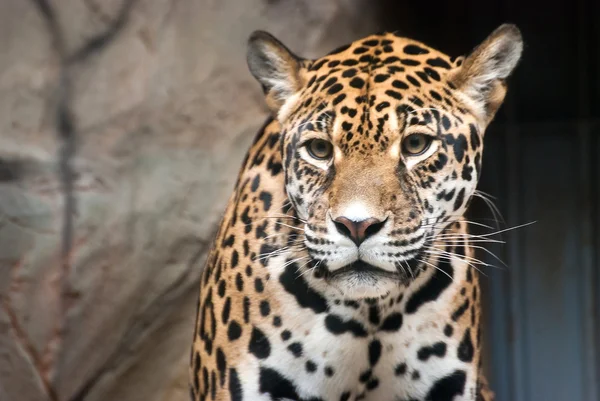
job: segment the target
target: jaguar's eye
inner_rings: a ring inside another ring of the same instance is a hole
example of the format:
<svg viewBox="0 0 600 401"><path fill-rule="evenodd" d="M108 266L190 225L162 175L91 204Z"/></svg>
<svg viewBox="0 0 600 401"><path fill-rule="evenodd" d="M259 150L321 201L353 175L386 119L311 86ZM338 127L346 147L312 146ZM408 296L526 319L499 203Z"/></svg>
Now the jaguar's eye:
<svg viewBox="0 0 600 401"><path fill-rule="evenodd" d="M420 155L426 151L429 147L433 139L431 136L423 134L411 134L405 138L402 142L402 150L405 155L410 156L416 156Z"/></svg>
<svg viewBox="0 0 600 401"><path fill-rule="evenodd" d="M331 143L325 140L321 139L311 139L306 145L307 150L310 155L314 158L318 160L324 160L329 159L332 155L333 151L333 147Z"/></svg>

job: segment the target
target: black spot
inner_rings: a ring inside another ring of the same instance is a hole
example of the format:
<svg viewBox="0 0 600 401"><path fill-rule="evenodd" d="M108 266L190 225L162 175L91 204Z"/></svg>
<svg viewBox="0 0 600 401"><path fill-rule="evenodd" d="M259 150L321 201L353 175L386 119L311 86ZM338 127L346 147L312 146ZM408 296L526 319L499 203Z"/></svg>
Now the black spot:
<svg viewBox="0 0 600 401"><path fill-rule="evenodd" d="M464 362L470 362L473 360L474 352L474 348L471 337L470 331L471 330L467 328L457 350L457 355L460 360Z"/></svg>
<svg viewBox="0 0 600 401"><path fill-rule="evenodd" d="M453 333L453 327L449 324L447 324L444 329L444 333L447 337L451 337Z"/></svg>
<svg viewBox="0 0 600 401"><path fill-rule="evenodd" d="M406 79L412 84L415 86L420 87L421 85L421 84L417 79L410 75L406 75Z"/></svg>
<svg viewBox="0 0 600 401"><path fill-rule="evenodd" d="M227 369L226 359L225 355L220 347L218 347L216 352L216 356L217 368L219 372L220 386L223 387L225 383L226 377L226 367Z"/></svg>
<svg viewBox="0 0 600 401"><path fill-rule="evenodd" d="M345 300L344 303L345 306L350 307L356 310L357 310L360 308L360 304L357 301L353 300Z"/></svg>
<svg viewBox="0 0 600 401"><path fill-rule="evenodd" d="M291 332L289 330L285 330L281 333L281 337L283 341L286 341L290 339L291 337Z"/></svg>
<svg viewBox="0 0 600 401"><path fill-rule="evenodd" d="M240 337L242 333L242 328L239 323L235 320L232 320L229 324L227 333L229 341L234 341L240 338Z"/></svg>
<svg viewBox="0 0 600 401"><path fill-rule="evenodd" d="M416 96L413 96L408 99L417 106L419 107L423 107L424 105L424 103L420 98Z"/></svg>
<svg viewBox="0 0 600 401"><path fill-rule="evenodd" d="M401 59L400 61L403 65L412 66L416 66L420 65L420 62L418 60L410 59Z"/></svg>
<svg viewBox="0 0 600 401"><path fill-rule="evenodd" d="M235 237L233 234L224 239L223 244L222 242L223 247L232 247L235 242Z"/></svg>
<svg viewBox="0 0 600 401"><path fill-rule="evenodd" d="M251 191L254 192L258 189L260 182L260 176L258 173L254 178L251 185Z"/></svg>
<svg viewBox="0 0 600 401"><path fill-rule="evenodd" d="M326 376L331 377L334 375L334 369L332 367L328 366L326 366L324 370Z"/></svg>
<svg viewBox="0 0 600 401"><path fill-rule="evenodd" d="M266 244L262 244L260 250L259 254L262 255L266 255L270 254L276 250L272 245ZM260 259L260 263L264 266L266 267L268 261L268 257L265 257Z"/></svg>
<svg viewBox="0 0 600 401"><path fill-rule="evenodd" d="M477 129L473 123L469 124L470 136L470 140L472 149L475 150L481 145L480 137L479 136Z"/></svg>
<svg viewBox="0 0 600 401"><path fill-rule="evenodd" d="M328 59L323 59L315 62L309 69L314 71L320 69L323 65L329 61Z"/></svg>
<svg viewBox="0 0 600 401"><path fill-rule="evenodd" d="M345 99L346 98L346 94L343 93L339 95L332 101L333 106L335 106Z"/></svg>
<svg viewBox="0 0 600 401"><path fill-rule="evenodd" d="M367 333L364 327L358 322L354 320L345 321L340 317L336 315L328 315L325 320L325 323L327 330L334 334L339 335L344 334L347 332L351 332L354 336L359 337L366 337Z"/></svg>
<svg viewBox="0 0 600 401"><path fill-rule="evenodd" d="M226 284L225 280L221 280L219 283L218 288L218 294L221 298L224 297L226 289Z"/></svg>
<svg viewBox="0 0 600 401"><path fill-rule="evenodd" d="M465 190L463 187L459 192L454 202L454 206L453 207L454 211L458 211L463 205L464 200Z"/></svg>
<svg viewBox="0 0 600 401"><path fill-rule="evenodd" d="M415 370L414 372L413 370L412 377L411 375L412 379L413 380L419 380L421 376L420 375L419 371Z"/></svg>
<svg viewBox="0 0 600 401"><path fill-rule="evenodd" d="M349 392L344 392L340 397L340 401L348 401L350 399L351 395L351 393Z"/></svg>
<svg viewBox="0 0 600 401"><path fill-rule="evenodd" d="M377 83L385 82L389 77L389 75L385 74L378 74L374 77L374 81Z"/></svg>
<svg viewBox="0 0 600 401"><path fill-rule="evenodd" d="M269 357L271 349L270 348L270 344L268 339L262 331L256 327L253 327L249 344L249 352L256 356L257 358L261 359L265 359Z"/></svg>
<svg viewBox="0 0 600 401"><path fill-rule="evenodd" d="M373 40L369 40L362 43L363 45L371 47L375 46L379 44L379 41L374 39Z"/></svg>
<svg viewBox="0 0 600 401"><path fill-rule="evenodd" d="M471 181L473 177L472 174L474 169L473 168L470 164L464 164L461 175L461 178L466 181Z"/></svg>
<svg viewBox="0 0 600 401"><path fill-rule="evenodd" d="M378 340L373 340L369 345L368 351L369 357L369 362L371 366L372 366L376 365L380 358L381 354L382 346L380 341Z"/></svg>
<svg viewBox="0 0 600 401"><path fill-rule="evenodd" d="M297 303L302 307L311 309L315 313L322 313L327 311L327 304L325 298L319 293L315 291L310 287L302 276L298 277L296 264L292 264L287 266L285 270L280 277L280 282L286 291L295 297Z"/></svg>
<svg viewBox="0 0 600 401"><path fill-rule="evenodd" d="M249 297L245 296L243 300L243 315L245 323L249 323L250 317L250 301Z"/></svg>
<svg viewBox="0 0 600 401"><path fill-rule="evenodd" d="M455 396L463 394L466 381L466 372L461 370L456 370L451 374L443 378L436 381L427 395L425 399L427 401L451 401L455 399Z"/></svg>
<svg viewBox="0 0 600 401"><path fill-rule="evenodd" d="M324 89L328 88L333 85L333 84L337 82L337 78L335 77L331 77L323 84L322 89Z"/></svg>
<svg viewBox="0 0 600 401"><path fill-rule="evenodd" d="M358 61L354 59L349 59L342 61L342 65L347 66L354 66L358 64Z"/></svg>
<svg viewBox="0 0 600 401"><path fill-rule="evenodd" d="M372 324L377 325L380 323L379 308L375 305L369 307L369 320Z"/></svg>
<svg viewBox="0 0 600 401"><path fill-rule="evenodd" d="M308 373L313 373L317 370L317 366L313 361L309 360L305 362L305 366L306 370Z"/></svg>
<svg viewBox="0 0 600 401"><path fill-rule="evenodd" d="M210 387L211 391L211 398L215 400L217 387L216 384L216 372L213 370L211 373L211 383Z"/></svg>
<svg viewBox="0 0 600 401"><path fill-rule="evenodd" d="M376 106L376 110L379 112L380 112L384 109L390 106L390 103L386 101L383 101Z"/></svg>
<svg viewBox="0 0 600 401"><path fill-rule="evenodd" d="M222 311L222 320L223 324L227 324L228 321L230 316L231 304L231 298L229 297L227 297L224 303L224 305Z"/></svg>
<svg viewBox="0 0 600 401"><path fill-rule="evenodd" d="M369 49L366 47L364 47L360 46L362 47L358 47L352 52L355 54L362 54L368 51Z"/></svg>
<svg viewBox="0 0 600 401"><path fill-rule="evenodd" d="M361 383L365 383L371 378L372 374L372 370L370 369L364 372L359 376L359 380Z"/></svg>
<svg viewBox="0 0 600 401"><path fill-rule="evenodd" d="M441 78L439 74L434 70L428 67L425 67L424 70L425 74L426 74L433 79L437 81L440 81ZM440 99L438 100L441 100L441 96Z"/></svg>
<svg viewBox="0 0 600 401"><path fill-rule="evenodd" d="M263 209L264 211L268 211L271 208L272 196L271 194L265 191L262 191L259 196L259 199L262 201L263 205Z"/></svg>
<svg viewBox="0 0 600 401"><path fill-rule="evenodd" d="M339 65L340 63L341 62L337 60L333 60L335 61L332 61L328 63L328 67L333 68Z"/></svg>
<svg viewBox="0 0 600 401"><path fill-rule="evenodd" d="M454 311L451 317L454 322L458 321L458 320L466 311L469 308L470 304L469 299L465 299L465 300L461 306Z"/></svg>
<svg viewBox="0 0 600 401"><path fill-rule="evenodd" d="M403 48L404 53L412 55L417 55L426 54L430 52L426 49L416 45L408 45Z"/></svg>
<svg viewBox="0 0 600 401"><path fill-rule="evenodd" d="M387 331L397 331L401 328L403 321L403 317L401 313L396 312L387 316L383 322L383 323L380 328L380 330Z"/></svg>
<svg viewBox="0 0 600 401"><path fill-rule="evenodd" d="M371 379L366 385L367 390L371 391L377 388L379 384L379 380L375 378Z"/></svg>
<svg viewBox="0 0 600 401"><path fill-rule="evenodd" d="M417 353L418 359L422 361L426 361L432 356L442 357L445 356L447 348L446 343L442 342L438 342L430 346L425 346L419 349Z"/></svg>
<svg viewBox="0 0 600 401"><path fill-rule="evenodd" d="M450 69L452 67L446 61L439 57L435 57L437 58L428 59L426 63L434 67L438 67L446 69Z"/></svg>
<svg viewBox="0 0 600 401"><path fill-rule="evenodd" d="M350 78L356 75L357 71L355 68L351 68L346 70L342 73L342 77L346 78Z"/></svg>
<svg viewBox="0 0 600 401"><path fill-rule="evenodd" d="M328 54L328 55L332 55L340 53L348 49L351 45L349 44L338 47L329 53Z"/></svg>
<svg viewBox="0 0 600 401"><path fill-rule="evenodd" d="M264 290L264 285L262 279L258 278L256 278L255 281L255 289L258 293L262 293Z"/></svg>
<svg viewBox="0 0 600 401"><path fill-rule="evenodd" d="M239 380L238 374L236 369L230 367L229 374L229 387L230 397L231 401L243 401L243 393L242 386Z"/></svg>
<svg viewBox="0 0 600 401"><path fill-rule="evenodd" d="M410 314L414 313L425 303L436 300L441 294L452 282L453 275L454 271L451 265L446 261L440 261L438 267L428 281L415 292L412 295L406 304L406 313Z"/></svg>
<svg viewBox="0 0 600 401"><path fill-rule="evenodd" d="M236 287L238 290L239 291L243 291L244 285L242 274L238 272L236 276L236 281L235 279Z"/></svg>
<svg viewBox="0 0 600 401"><path fill-rule="evenodd" d="M452 135L447 135L446 138L448 144L452 145L455 156L458 162L462 162L465 153L468 148L468 144L466 138L463 134L459 134L455 139Z"/></svg>
<svg viewBox="0 0 600 401"><path fill-rule="evenodd" d="M261 315L265 317L269 315L270 313L270 305L268 301L266 300L264 300L260 302L260 307L259 305Z"/></svg>
<svg viewBox="0 0 600 401"><path fill-rule="evenodd" d="M443 117L442 115L442 125L445 130L449 130L451 127L451 123L448 117L444 115Z"/></svg>
<svg viewBox="0 0 600 401"><path fill-rule="evenodd" d="M302 344L298 342L294 342L287 347L290 352L297 358L299 358L302 356L303 352L303 348Z"/></svg>
<svg viewBox="0 0 600 401"><path fill-rule="evenodd" d="M401 100L402 99L402 95L398 92L393 90L387 90L386 89L385 94L397 100Z"/></svg>
<svg viewBox="0 0 600 401"><path fill-rule="evenodd" d="M209 380L209 376L208 371L205 366L202 369L202 376L205 389L207 389L210 387Z"/></svg>
<svg viewBox="0 0 600 401"><path fill-rule="evenodd" d="M392 82L392 86L398 89L408 89L409 87L406 83L400 80L395 80Z"/></svg>
<svg viewBox="0 0 600 401"><path fill-rule="evenodd" d="M337 93L343 89L343 85L339 83L336 83L336 84L330 87L328 91L329 94L333 94Z"/></svg>
<svg viewBox="0 0 600 401"><path fill-rule="evenodd" d="M231 257L231 263L230 261L231 267L232 268L233 268L237 267L239 260L239 255L237 251L235 250L233 250Z"/></svg>
<svg viewBox="0 0 600 401"><path fill-rule="evenodd" d="M424 72L420 71L416 71L416 75L424 82L427 83L431 83L430 79L429 81L429 76Z"/></svg>
<svg viewBox="0 0 600 401"><path fill-rule="evenodd" d="M396 376L400 376L405 374L407 370L407 366L406 363L400 363L402 364L398 364L395 369L395 374Z"/></svg>
<svg viewBox="0 0 600 401"><path fill-rule="evenodd" d="M307 400L300 398L295 387L292 382L283 376L275 370L261 366L259 376L259 391L262 393L268 393L271 399L277 400L284 399L288 399L300 401L324 401L320 398L314 397L309 400Z"/></svg>
<svg viewBox="0 0 600 401"><path fill-rule="evenodd" d="M362 89L365 83L364 80L358 77L354 77L350 82L350 86L358 89Z"/></svg>
<svg viewBox="0 0 600 401"><path fill-rule="evenodd" d="M443 100L442 99L441 95L437 92L433 90L430 90L430 94L435 100L439 101Z"/></svg>
<svg viewBox="0 0 600 401"><path fill-rule="evenodd" d="M273 325L276 327L281 327L282 323L281 317L279 316L274 316L273 321Z"/></svg>
<svg viewBox="0 0 600 401"><path fill-rule="evenodd" d="M388 57L383 60L383 64L390 64L395 63L400 61L400 58L396 56L391 56L389 57ZM402 71L404 70L399 70Z"/></svg>
<svg viewBox="0 0 600 401"><path fill-rule="evenodd" d="M353 125L352 123L345 121L342 124L342 129L346 131L350 131L352 129Z"/></svg>

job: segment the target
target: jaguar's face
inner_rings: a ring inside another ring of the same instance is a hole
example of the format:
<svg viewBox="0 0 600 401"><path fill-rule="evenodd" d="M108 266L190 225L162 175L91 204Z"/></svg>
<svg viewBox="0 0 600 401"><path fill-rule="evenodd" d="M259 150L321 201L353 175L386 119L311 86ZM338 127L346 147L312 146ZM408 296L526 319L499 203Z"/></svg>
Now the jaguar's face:
<svg viewBox="0 0 600 401"><path fill-rule="evenodd" d="M365 96L361 90L348 90L348 101L342 101L336 108L325 108L295 129L294 123L285 123L284 158L287 192L300 217L306 221L304 228L306 246L312 259L329 280L337 282L339 288L350 288L368 294L384 292L389 288L412 277L417 266L426 262L429 256L428 243L435 234L462 215L476 186L481 164L482 139L474 118L467 113L460 115L443 104L426 102L420 107L385 96L385 86L371 83L370 92L380 103L388 102L389 106L378 109L376 104L360 108L354 101L356 97Z"/></svg>
<svg viewBox="0 0 600 401"><path fill-rule="evenodd" d="M504 27L499 29L465 60L454 60L417 42L389 34L369 37L321 59L310 62L299 60L277 42L265 43L266 37L260 38L261 59L249 57L250 65L257 76L256 66L260 61L270 68L269 79L261 79L271 105L276 111L283 129L282 146L287 193L299 216L304 222L304 241L315 268L331 284L350 297L371 297L385 294L400 283L408 283L418 267L426 264L434 251L429 247L435 235L462 216L476 187L481 165L483 132L503 99L505 91L504 80L516 63L522 50L517 28ZM290 74L290 86L286 90L280 80ZM280 46L278 54L270 46Z"/></svg>

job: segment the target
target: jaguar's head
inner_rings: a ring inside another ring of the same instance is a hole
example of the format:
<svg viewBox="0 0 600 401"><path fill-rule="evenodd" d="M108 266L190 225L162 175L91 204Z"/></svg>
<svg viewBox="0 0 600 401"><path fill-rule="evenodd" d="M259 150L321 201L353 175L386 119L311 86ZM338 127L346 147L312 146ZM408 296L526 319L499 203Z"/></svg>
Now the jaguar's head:
<svg viewBox="0 0 600 401"><path fill-rule="evenodd" d="M305 244L318 272L349 297L384 295L400 282L407 283L415 269L427 262L429 254L425 251L433 237L462 216L475 189L480 175L484 131L503 101L506 91L505 80L515 68L522 51L521 34L515 26L503 25L495 31L467 57L453 59L421 43L391 34L375 35L355 42L317 60L302 60L266 32L254 32L249 41L248 62L251 71L262 85L269 106L282 126L282 154L284 165L286 191L299 217L304 221Z"/></svg>

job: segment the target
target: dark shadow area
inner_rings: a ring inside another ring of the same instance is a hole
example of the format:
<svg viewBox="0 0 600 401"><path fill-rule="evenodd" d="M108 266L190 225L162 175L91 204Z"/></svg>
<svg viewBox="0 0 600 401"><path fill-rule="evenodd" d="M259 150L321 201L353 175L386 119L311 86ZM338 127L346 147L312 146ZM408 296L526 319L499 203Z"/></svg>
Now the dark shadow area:
<svg viewBox="0 0 600 401"><path fill-rule="evenodd" d="M600 13L600 3L592 0L570 2L504 1L483 4L474 0L429 4L387 0L379 2L382 30L395 31L422 41L451 55L465 54L499 25L506 22L518 24L525 41L524 57L510 81L507 100L487 132L483 172L479 189L491 195L505 220L497 223L488 205L480 199L475 199L470 212L472 221L488 224L499 228L478 230L481 234L502 230L509 230L491 237L507 243L486 245L490 253L481 249L478 257L492 266L482 266L485 295L486 366L498 401L584 401L599 400L600 367L599 293L600 209L600 140L600 25L596 22ZM511 230L516 226L535 221L531 226Z"/></svg>

